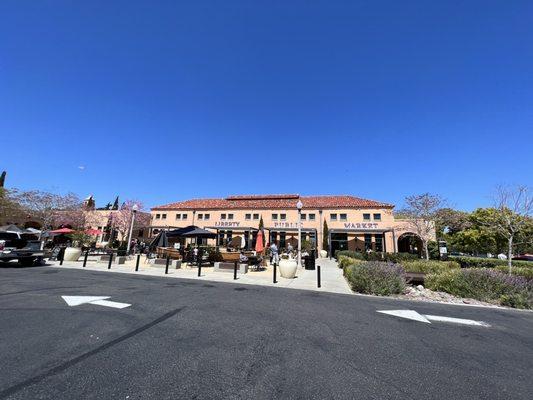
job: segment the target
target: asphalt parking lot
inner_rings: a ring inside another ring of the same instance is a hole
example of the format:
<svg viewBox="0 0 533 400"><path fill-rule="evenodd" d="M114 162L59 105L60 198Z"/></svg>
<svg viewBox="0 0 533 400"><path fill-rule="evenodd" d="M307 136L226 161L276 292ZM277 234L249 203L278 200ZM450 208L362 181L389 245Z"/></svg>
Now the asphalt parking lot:
<svg viewBox="0 0 533 400"><path fill-rule="evenodd" d="M533 392L533 313L434 304L216 282L40 267L30 268L0 268L0 355L0 399L147 399L206 398L263 399L275 398L396 399L530 399ZM376 312L408 308L422 314L472 319L486 322L491 327L469 326L443 322L423 323ZM70 307L61 296L106 296L107 300L130 304L126 309L90 303Z"/></svg>

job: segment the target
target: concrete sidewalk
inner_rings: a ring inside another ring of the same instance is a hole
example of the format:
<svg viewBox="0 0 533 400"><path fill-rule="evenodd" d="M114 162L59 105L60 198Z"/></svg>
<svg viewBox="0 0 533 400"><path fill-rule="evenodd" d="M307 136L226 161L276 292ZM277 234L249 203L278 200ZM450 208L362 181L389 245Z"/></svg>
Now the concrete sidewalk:
<svg viewBox="0 0 533 400"><path fill-rule="evenodd" d="M88 261L86 267L82 268L82 262L66 262L61 266L56 262L49 262L49 267L81 269L100 271L108 271L114 273L124 273L175 278L195 279L199 280L256 285L318 291L345 294L353 294L342 274L342 270L338 268L336 261L327 259L316 259L316 265L321 267L321 288L317 288L317 270L298 269L295 279L288 279L280 277L278 268L277 284L273 284L273 271L271 265L262 271L250 271L246 274L238 274L238 280L233 280L233 271L224 272L214 271L212 266L202 266L201 277L197 276L198 268L185 266L180 269L173 269L169 266L169 273L165 276L165 266L146 263L143 256L139 265L139 271L135 271L135 257L124 264L120 265L113 264L110 270L107 269L107 264Z"/></svg>

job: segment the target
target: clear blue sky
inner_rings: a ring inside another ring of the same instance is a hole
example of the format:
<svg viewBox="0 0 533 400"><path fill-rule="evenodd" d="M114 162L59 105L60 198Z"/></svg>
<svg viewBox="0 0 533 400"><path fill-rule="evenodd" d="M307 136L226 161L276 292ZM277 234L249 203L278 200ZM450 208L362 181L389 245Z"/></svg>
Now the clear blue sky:
<svg viewBox="0 0 533 400"><path fill-rule="evenodd" d="M189 198L255 193L350 194L400 204L406 195L428 191L442 195L458 208L469 209L489 204L489 197L496 184L533 184L533 1L231 1L58 1L4 0L0 2L0 168L8 171L7 187L93 194L101 205L115 197L141 199L148 206Z"/></svg>

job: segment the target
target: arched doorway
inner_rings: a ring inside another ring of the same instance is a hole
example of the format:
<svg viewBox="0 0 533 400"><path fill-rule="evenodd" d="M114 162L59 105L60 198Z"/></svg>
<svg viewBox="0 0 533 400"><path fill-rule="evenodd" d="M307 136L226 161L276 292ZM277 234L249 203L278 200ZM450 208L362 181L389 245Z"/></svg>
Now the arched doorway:
<svg viewBox="0 0 533 400"><path fill-rule="evenodd" d="M38 229L40 230L42 225L39 222L30 220L31 221L26 221L24 224L24 228L31 228Z"/></svg>
<svg viewBox="0 0 533 400"><path fill-rule="evenodd" d="M401 235L398 239L398 253L406 253L422 255L423 247L422 241L419 236L412 232L408 232Z"/></svg>

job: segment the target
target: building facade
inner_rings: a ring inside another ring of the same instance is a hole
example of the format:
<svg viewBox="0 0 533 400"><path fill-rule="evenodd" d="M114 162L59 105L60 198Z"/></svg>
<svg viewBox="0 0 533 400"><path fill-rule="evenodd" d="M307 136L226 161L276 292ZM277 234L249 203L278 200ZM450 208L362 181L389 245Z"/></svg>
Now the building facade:
<svg viewBox="0 0 533 400"><path fill-rule="evenodd" d="M298 201L302 202L300 221L302 236L302 241L307 241L318 250L329 250L331 255L337 250L398 252L397 251L421 252L421 246L417 244L417 237L408 221L395 219L393 213L394 205L352 196L300 196L295 193L285 195L246 195L215 199L194 199L158 206L151 209L150 235L155 235L161 230L169 230L194 225L216 233L216 239L211 239L207 244L211 245L240 247L244 243L246 248L254 248L256 237L262 221L267 243L276 242L280 248L286 248L290 242L293 247L297 247L298 223L299 219L297 205ZM327 237L324 238L324 224L328 227Z"/></svg>

